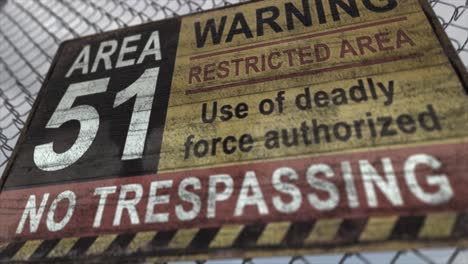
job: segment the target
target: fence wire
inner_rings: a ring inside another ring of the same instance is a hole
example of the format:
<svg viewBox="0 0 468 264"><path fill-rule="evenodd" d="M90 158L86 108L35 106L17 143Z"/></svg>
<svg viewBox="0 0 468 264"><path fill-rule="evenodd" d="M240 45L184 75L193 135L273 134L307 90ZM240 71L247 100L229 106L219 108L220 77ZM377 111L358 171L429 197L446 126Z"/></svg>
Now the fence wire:
<svg viewBox="0 0 468 264"><path fill-rule="evenodd" d="M241 2L246 0L76 0L72 1L62 0L0 0L0 175L2 174L15 145L58 46L63 40L162 19L192 13ZM444 249L418 250L372 253L359 253L338 255L304 256L215 261L200 261L194 263L223 263L262 264L289 263L293 264L332 263L409 263L445 263L468 264L468 249L460 248L446 248ZM465 65L468 69L468 0L429 0L443 26Z"/></svg>

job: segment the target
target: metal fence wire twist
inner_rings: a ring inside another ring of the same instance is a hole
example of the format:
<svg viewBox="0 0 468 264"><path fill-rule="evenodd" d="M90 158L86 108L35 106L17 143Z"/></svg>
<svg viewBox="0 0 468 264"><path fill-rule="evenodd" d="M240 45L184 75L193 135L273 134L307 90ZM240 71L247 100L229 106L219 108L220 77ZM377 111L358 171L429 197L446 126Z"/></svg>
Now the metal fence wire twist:
<svg viewBox="0 0 468 264"><path fill-rule="evenodd" d="M246 0L81 0L77 1L57 0L0 0L0 176L4 170L13 150L58 46L63 40L162 19L212 9ZM295 264L322 263L462 263L468 263L468 249L458 248L369 253L365 252L339 255L303 256L216 261L199 261L194 263L243 263L247 264L274 263L291 263ZM443 26L465 65L468 69L468 0L429 0Z"/></svg>

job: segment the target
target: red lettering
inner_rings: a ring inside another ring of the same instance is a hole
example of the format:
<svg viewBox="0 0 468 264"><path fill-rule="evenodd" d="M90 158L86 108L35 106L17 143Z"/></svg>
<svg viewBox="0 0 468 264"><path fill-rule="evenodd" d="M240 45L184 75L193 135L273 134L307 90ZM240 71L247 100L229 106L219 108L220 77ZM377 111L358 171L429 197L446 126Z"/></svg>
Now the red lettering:
<svg viewBox="0 0 468 264"><path fill-rule="evenodd" d="M201 82L201 80L200 75L202 70L200 66L195 66L190 68L189 77L189 84L192 84L194 78L195 78L197 82Z"/></svg>
<svg viewBox="0 0 468 264"><path fill-rule="evenodd" d="M351 53L354 57L355 55L356 57L357 53L348 40L344 40L343 39L342 44L340 55L341 58L344 58L347 53Z"/></svg>
<svg viewBox="0 0 468 264"><path fill-rule="evenodd" d="M399 29L397 32L397 37L396 46L397 48L401 48L402 45L406 43L408 43L412 46L415 46L416 44L414 42L403 30Z"/></svg>

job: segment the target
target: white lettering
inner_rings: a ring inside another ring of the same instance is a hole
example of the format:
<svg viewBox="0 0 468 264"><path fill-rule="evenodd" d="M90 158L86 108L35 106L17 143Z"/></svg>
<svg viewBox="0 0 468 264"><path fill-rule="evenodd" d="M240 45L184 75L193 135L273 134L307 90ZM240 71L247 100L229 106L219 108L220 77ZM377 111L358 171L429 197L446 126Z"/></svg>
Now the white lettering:
<svg viewBox="0 0 468 264"><path fill-rule="evenodd" d="M419 199L424 202L432 205L436 205L441 204L450 200L453 196L453 190L449 181L447 175L443 174L431 175L426 176L426 181L428 185L434 186L438 186L438 191L434 193L429 193L424 191L418 183L415 172L418 165L426 165L433 169L439 169L442 165L437 159L429 155L425 154L417 154L409 157L405 163L404 167L405 177L406 182L411 192Z"/></svg>
<svg viewBox="0 0 468 264"><path fill-rule="evenodd" d="M325 177L330 178L334 176L333 170L329 166L325 164L317 164L309 167L307 171L307 180L310 185L315 188L324 191L328 193L329 197L325 200L319 198L317 194L311 192L308 196L309 203L314 207L319 210L330 210L335 209L339 202L339 193L337 187L333 183L316 177L317 174L324 174Z"/></svg>
<svg viewBox="0 0 468 264"><path fill-rule="evenodd" d="M98 207L96 213L93 223L93 227L96 228L100 227L101 225L102 218L107 199L107 196L116 192L117 187L115 186L106 186L108 187L104 187L96 188L94 194L95 195L100 195Z"/></svg>
<svg viewBox="0 0 468 264"><path fill-rule="evenodd" d="M263 215L269 213L268 209L266 204L259 184L256 175L254 171L247 171L245 175L243 183L240 192L235 210L235 216L243 216L245 206L249 205L253 205L257 206L259 213ZM249 192L252 192L252 195L249 195Z"/></svg>
<svg viewBox="0 0 468 264"><path fill-rule="evenodd" d="M145 218L145 223L149 223L166 222L169 220L169 213L154 213L154 209L155 205L160 204L165 204L169 203L170 199L170 195L157 195L157 190L165 188L172 188L173 180L166 180L164 181L157 181L151 182L150 189L150 193L149 193L147 206Z"/></svg>
<svg viewBox="0 0 468 264"><path fill-rule="evenodd" d="M403 201L400 192L398 184L396 179L391 161L389 158L382 158L382 162L384 170L386 180L378 174L377 170L366 160L360 160L359 163L361 172L368 201L368 205L371 207L378 207L378 201L375 190L374 186L377 186L380 190L387 198L392 204L392 205L399 206L403 205Z"/></svg>
<svg viewBox="0 0 468 264"><path fill-rule="evenodd" d="M88 66L90 58L90 45L86 45L86 47L85 45L69 70L66 75L66 77L69 77L73 72L74 71L78 69L81 69L81 74L87 74L89 69L88 70Z"/></svg>
<svg viewBox="0 0 468 264"><path fill-rule="evenodd" d="M137 46L128 46L130 41L131 42L136 41L140 39L141 35L142 34L139 34L130 36L124 38L120 50L116 66L116 68L118 68L133 65L135 64L135 59L133 58L126 60L124 59L125 55L136 51L137 50Z"/></svg>
<svg viewBox="0 0 468 264"><path fill-rule="evenodd" d="M199 179L194 177L189 177L182 180L179 186L178 191L179 196L181 200L191 203L193 205L191 210L185 210L183 205L177 205L175 209L176 214L178 218L183 221L188 221L192 220L197 217L201 209L201 201L199 196L195 193L187 191L187 186L193 186L193 190L201 190L201 184Z"/></svg>
<svg viewBox="0 0 468 264"><path fill-rule="evenodd" d="M280 192L288 194L291 198L291 201L286 203L282 200L280 196L274 196L272 199L274 207L280 212L289 214L296 212L300 208L302 201L302 196L299 188L293 184L281 181L281 179L284 175L289 181L297 180L299 177L295 170L291 168L287 167L282 167L277 169L273 172L272 179L273 188Z"/></svg>
<svg viewBox="0 0 468 264"><path fill-rule="evenodd" d="M75 193L69 190L66 190L59 194L53 201L48 211L46 224L49 231L55 232L63 229L70 220L73 215L75 209L76 203L76 197ZM55 211L60 201L64 199L68 199L68 206L67 211L64 216L63 219L56 223L54 217L55 215Z"/></svg>
<svg viewBox="0 0 468 264"><path fill-rule="evenodd" d="M144 60L146 56L154 55L153 56L156 61L161 60L161 53L160 44L159 33L158 31L154 31L151 35L146 44L138 60L137 59L137 64L141 64Z"/></svg>
<svg viewBox="0 0 468 264"><path fill-rule="evenodd" d="M128 212L130 219L131 224L138 224L140 223L138 214L136 210L136 206L141 200L143 194L143 190L141 184L129 184L125 185L122 185L121 188L118 202L114 218L113 225L116 226L120 225L122 216L124 209ZM134 192L135 194L132 199L127 199L127 193Z"/></svg>
<svg viewBox="0 0 468 264"><path fill-rule="evenodd" d="M19 223L19 224L16 230L16 234L19 234L23 232L24 226L29 215L30 231L31 233L35 233L37 230L44 211L49 197L49 193L45 193L39 206L40 207L36 209L36 196L31 194L27 202Z"/></svg>
<svg viewBox="0 0 468 264"><path fill-rule="evenodd" d="M224 201L228 199L232 195L233 191L233 181L232 177L227 174L219 174L217 175L211 175L209 179L208 199L207 204L208 202L207 209L207 218L214 218L216 215L216 202L220 201ZM222 192L217 192L218 183L222 183L226 186Z"/></svg>
<svg viewBox="0 0 468 264"><path fill-rule="evenodd" d="M352 170L351 165L349 161L346 161L341 163L341 165L345 186L346 191L348 200L348 204L351 208L355 208L359 207L359 203L358 196L356 190L352 173Z"/></svg>
<svg viewBox="0 0 468 264"><path fill-rule="evenodd" d="M107 41L101 42L95 59L94 62L91 72L96 72L97 69L101 60L104 62L104 66L105 70L107 70L112 69L112 65L110 57L116 50L119 43L115 40L111 40ZM111 48L106 51L104 50L107 48Z"/></svg>

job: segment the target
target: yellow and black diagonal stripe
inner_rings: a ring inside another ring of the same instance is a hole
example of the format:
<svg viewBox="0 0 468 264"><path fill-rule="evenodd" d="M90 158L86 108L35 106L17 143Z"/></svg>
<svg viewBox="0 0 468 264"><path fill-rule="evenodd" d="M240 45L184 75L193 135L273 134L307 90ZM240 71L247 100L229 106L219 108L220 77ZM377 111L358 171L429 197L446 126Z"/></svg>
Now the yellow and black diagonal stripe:
<svg viewBox="0 0 468 264"><path fill-rule="evenodd" d="M329 250L335 247L344 248L351 246L365 248L370 244L375 244L379 242L414 242L455 241L468 238L468 213L460 213L444 212L424 215L402 216L388 216L350 219L334 218L315 220L304 222L277 222L265 224L261 223L245 225L226 225L218 228L188 229L161 231L149 231L134 233L112 234L90 237L71 237L62 239L18 241L5 244L0 246L0 262L5 263L10 263L15 261L44 260L56 261L62 259L84 259L96 257L142 257L150 259L167 258L186 258L192 255L203 255L209 257L211 252L227 249L240 251L256 249L273 252L277 249L285 249L292 250L297 249L306 250L311 248Z"/></svg>

